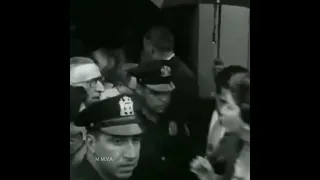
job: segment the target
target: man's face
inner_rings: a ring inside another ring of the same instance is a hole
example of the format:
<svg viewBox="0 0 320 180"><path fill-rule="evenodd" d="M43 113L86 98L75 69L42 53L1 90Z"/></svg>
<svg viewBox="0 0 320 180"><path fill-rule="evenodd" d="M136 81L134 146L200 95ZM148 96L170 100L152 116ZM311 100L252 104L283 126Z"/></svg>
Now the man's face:
<svg viewBox="0 0 320 180"><path fill-rule="evenodd" d="M104 87L100 80L100 78L96 78L96 79L91 80L87 82L86 83L86 87L85 89L87 93L87 96L86 101L85 101L87 105L91 105L91 104L100 100L100 96L103 91L104 91Z"/></svg>
<svg viewBox="0 0 320 180"><path fill-rule="evenodd" d="M150 89L146 87L145 86L143 97L144 95L147 104L149 108L158 113L164 113L168 106L171 100L171 92L158 92Z"/></svg>
<svg viewBox="0 0 320 180"><path fill-rule="evenodd" d="M97 139L95 139L94 154L98 165L102 168L105 173L106 171L106 176L110 176L115 177L118 179L125 179L131 176L134 169L137 165L139 159L140 151L140 135L134 136L116 136L103 134Z"/></svg>

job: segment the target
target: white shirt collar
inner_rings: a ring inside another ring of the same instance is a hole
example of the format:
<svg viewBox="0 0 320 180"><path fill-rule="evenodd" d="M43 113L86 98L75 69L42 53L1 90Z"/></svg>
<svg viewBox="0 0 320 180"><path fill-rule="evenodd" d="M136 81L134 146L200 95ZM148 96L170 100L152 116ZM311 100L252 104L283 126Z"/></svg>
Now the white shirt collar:
<svg viewBox="0 0 320 180"><path fill-rule="evenodd" d="M81 103L80 107L79 112L83 111L86 107L84 103Z"/></svg>
<svg viewBox="0 0 320 180"><path fill-rule="evenodd" d="M175 55L175 53L173 53L167 58L163 60L171 60Z"/></svg>
<svg viewBox="0 0 320 180"><path fill-rule="evenodd" d="M209 133L213 127L218 121L218 114L216 110L215 110L212 115L209 127Z"/></svg>
<svg viewBox="0 0 320 180"><path fill-rule="evenodd" d="M210 139L209 135L210 137L212 130L215 125L218 125L219 121L218 122L219 117L218 112L215 110L212 115L209 127L208 135L207 139L209 140ZM221 134L219 135L219 139L221 139L224 135L226 131L226 130L222 125L221 128Z"/></svg>

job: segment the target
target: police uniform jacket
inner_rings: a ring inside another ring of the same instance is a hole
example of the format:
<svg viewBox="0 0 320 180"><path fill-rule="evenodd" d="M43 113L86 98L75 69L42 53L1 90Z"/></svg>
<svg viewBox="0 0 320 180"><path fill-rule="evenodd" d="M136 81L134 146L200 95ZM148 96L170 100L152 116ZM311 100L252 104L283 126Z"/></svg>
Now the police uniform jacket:
<svg viewBox="0 0 320 180"><path fill-rule="evenodd" d="M182 124L180 124L175 121L168 121L169 119L164 116L159 119L157 124L150 120L140 112L140 116L143 126L144 124L144 134L142 134L141 148L140 153L140 157L138 165L134 171L132 178L142 180L156 180L183 179L185 180L190 179L194 179L195 177L189 170L189 162L191 161L192 155L190 150L191 148L189 145L190 141L188 136ZM176 123L177 130L176 134L169 134L169 127L171 123Z"/></svg>

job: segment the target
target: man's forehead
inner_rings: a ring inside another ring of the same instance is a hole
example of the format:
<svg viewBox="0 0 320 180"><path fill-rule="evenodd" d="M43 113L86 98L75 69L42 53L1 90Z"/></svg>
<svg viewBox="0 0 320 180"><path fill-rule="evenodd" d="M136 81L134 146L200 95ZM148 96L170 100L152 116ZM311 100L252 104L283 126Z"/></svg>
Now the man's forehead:
<svg viewBox="0 0 320 180"><path fill-rule="evenodd" d="M98 76L92 79L88 80L88 82L94 82L103 80L103 78L100 74L100 76Z"/></svg>
<svg viewBox="0 0 320 180"><path fill-rule="evenodd" d="M140 123L134 123L130 124L120 125L106 127L100 128L99 131L104 134L109 136L116 137L131 137L139 135L143 133L142 127L138 124Z"/></svg>
<svg viewBox="0 0 320 180"><path fill-rule="evenodd" d="M77 66L74 67L70 67L70 84L74 84L84 82L97 78L101 77L101 74L99 68L96 64L86 64Z"/></svg>
<svg viewBox="0 0 320 180"><path fill-rule="evenodd" d="M101 135L102 134L105 139L119 138L124 139L132 138L136 137L140 137L142 133L133 134L127 135L119 135L111 134L107 132L103 131L100 131Z"/></svg>

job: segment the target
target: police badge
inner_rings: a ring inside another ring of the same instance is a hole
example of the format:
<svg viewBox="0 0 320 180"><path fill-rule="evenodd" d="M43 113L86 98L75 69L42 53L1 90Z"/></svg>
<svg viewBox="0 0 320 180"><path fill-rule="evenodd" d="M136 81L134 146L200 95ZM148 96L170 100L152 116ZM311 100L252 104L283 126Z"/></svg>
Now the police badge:
<svg viewBox="0 0 320 180"><path fill-rule="evenodd" d="M164 65L161 69L161 75L162 77L166 77L171 76L171 68L168 66Z"/></svg>
<svg viewBox="0 0 320 180"><path fill-rule="evenodd" d="M133 103L130 97L126 96L125 96L121 98L119 102L120 108L120 116L130 116L134 115Z"/></svg>

